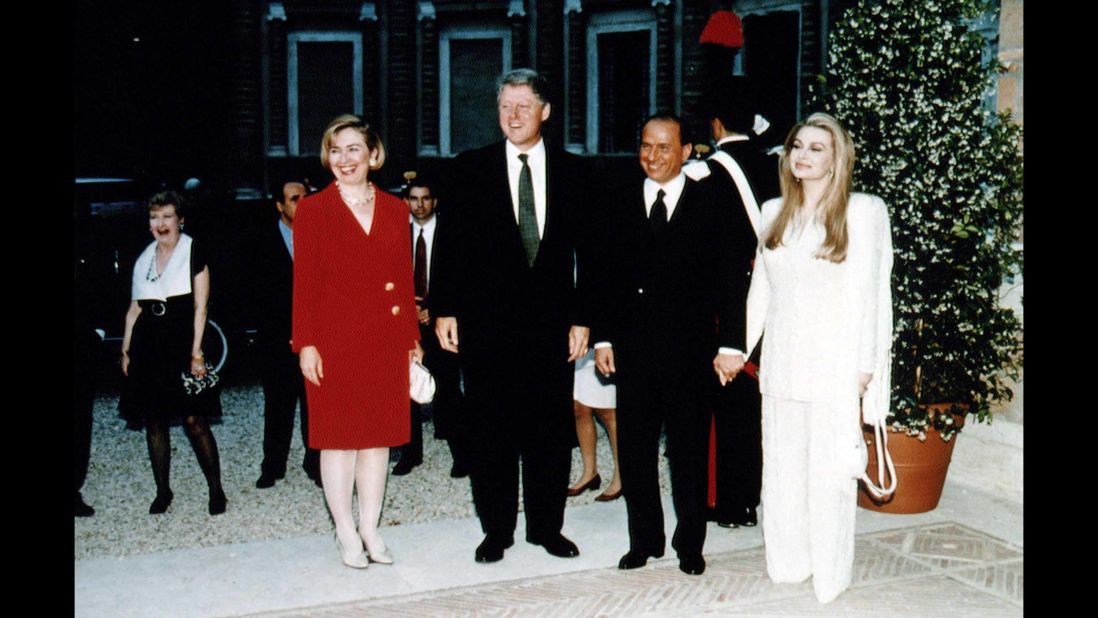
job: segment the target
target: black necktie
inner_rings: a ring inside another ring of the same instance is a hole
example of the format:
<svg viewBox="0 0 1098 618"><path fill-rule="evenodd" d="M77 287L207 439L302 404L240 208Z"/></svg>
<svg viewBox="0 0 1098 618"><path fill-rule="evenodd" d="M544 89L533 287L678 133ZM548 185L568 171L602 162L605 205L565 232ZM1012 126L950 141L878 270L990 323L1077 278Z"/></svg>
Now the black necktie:
<svg viewBox="0 0 1098 618"><path fill-rule="evenodd" d="M649 215L649 219L651 227L654 233L659 234L667 224L667 209L664 200L665 192L661 189L657 192L657 196L652 206Z"/></svg>
<svg viewBox="0 0 1098 618"><path fill-rule="evenodd" d="M415 251L414 278L414 292L416 297L421 298L425 298L427 291L427 260L426 245L422 229L421 227L416 244Z"/></svg>
<svg viewBox="0 0 1098 618"><path fill-rule="evenodd" d="M538 227L534 201L534 194L531 171L527 162L528 155L524 153L517 156L523 162L518 184L519 228L523 244L528 261L528 265L532 267L538 252L539 240Z"/></svg>

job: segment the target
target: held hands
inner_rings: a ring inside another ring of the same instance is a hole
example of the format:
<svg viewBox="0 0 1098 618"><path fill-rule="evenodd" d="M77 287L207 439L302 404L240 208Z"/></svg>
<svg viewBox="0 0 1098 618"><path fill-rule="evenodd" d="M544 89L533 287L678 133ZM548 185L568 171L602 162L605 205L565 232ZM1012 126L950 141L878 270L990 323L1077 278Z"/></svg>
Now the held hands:
<svg viewBox="0 0 1098 618"><path fill-rule="evenodd" d="M613 348L611 347L595 348L595 361L597 369L605 376L608 377L616 372Z"/></svg>
<svg viewBox="0 0 1098 618"><path fill-rule="evenodd" d="M713 366L722 387L723 386L735 379L745 366L745 361L743 355L739 354L723 354L719 353L714 357Z"/></svg>
<svg viewBox="0 0 1098 618"><path fill-rule="evenodd" d="M454 353L458 353L458 326L456 317L439 317L436 321L435 332L442 349Z"/></svg>
<svg viewBox="0 0 1098 618"><path fill-rule="evenodd" d="M590 331L589 327L574 325L570 328L569 335L569 352L568 363L580 359L587 354L588 350L589 335Z"/></svg>
<svg viewBox="0 0 1098 618"><path fill-rule="evenodd" d="M321 356L315 346L304 346L299 353L299 363L302 373L306 380L319 387L320 381L323 377L323 369Z"/></svg>

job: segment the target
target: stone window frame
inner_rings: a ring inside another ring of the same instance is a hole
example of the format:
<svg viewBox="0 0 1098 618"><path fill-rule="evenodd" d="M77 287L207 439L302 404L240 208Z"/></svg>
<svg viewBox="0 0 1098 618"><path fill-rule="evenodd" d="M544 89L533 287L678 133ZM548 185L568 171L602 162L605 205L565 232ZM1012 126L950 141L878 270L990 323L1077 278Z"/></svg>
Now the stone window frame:
<svg viewBox="0 0 1098 618"><path fill-rule="evenodd" d="M603 153L599 150L599 110L598 87L599 76L598 35L616 32L649 32L649 115L656 112L657 37L657 23L655 11L645 9L627 10L600 12L592 14L585 28L586 68L586 133L584 145L585 152L591 154L635 154L634 150Z"/></svg>
<svg viewBox="0 0 1098 618"><path fill-rule="evenodd" d="M351 31L334 31L298 30L287 34L287 147L291 156L303 156L299 142L298 93L298 43L330 43L334 42L345 43L350 42L353 48L352 83L355 113L361 114L364 105L363 90L363 38L361 32Z"/></svg>
<svg viewBox="0 0 1098 618"><path fill-rule="evenodd" d="M451 151L450 136L451 121L450 106L450 40L498 39L502 40L502 74L512 70L512 30L506 25L497 26L485 24L472 26L455 24L446 26L440 29L438 42L439 64L439 135L438 154L443 157L458 154Z"/></svg>

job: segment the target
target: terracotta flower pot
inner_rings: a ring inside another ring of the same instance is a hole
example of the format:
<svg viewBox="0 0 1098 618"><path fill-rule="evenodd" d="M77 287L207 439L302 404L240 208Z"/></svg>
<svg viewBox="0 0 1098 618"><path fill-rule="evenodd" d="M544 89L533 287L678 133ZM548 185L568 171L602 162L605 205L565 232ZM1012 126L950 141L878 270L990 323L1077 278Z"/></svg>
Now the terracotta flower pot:
<svg viewBox="0 0 1098 618"><path fill-rule="evenodd" d="M882 500L875 498L861 488L858 494L858 505L866 509L885 513L908 514L927 512L937 507L942 493L953 449L959 433L947 442L942 440L939 433L932 428L927 430L925 442L916 437L890 431L888 435L888 448L895 466L897 481L896 492ZM875 436L871 430L864 433L869 453L868 474L871 479L877 479L877 468ZM927 406L932 413L949 411L953 404L933 404ZM954 415L959 428L964 419L964 415Z"/></svg>

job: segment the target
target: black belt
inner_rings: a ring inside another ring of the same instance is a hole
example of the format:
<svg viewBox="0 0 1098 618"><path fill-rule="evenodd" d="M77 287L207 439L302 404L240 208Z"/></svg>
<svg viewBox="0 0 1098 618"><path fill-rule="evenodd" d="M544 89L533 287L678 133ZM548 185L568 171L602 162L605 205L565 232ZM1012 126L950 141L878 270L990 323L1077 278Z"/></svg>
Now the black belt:
<svg viewBox="0 0 1098 618"><path fill-rule="evenodd" d="M167 302L156 300L142 300L137 302L143 310L148 310L153 316L160 317L164 316L166 314L167 306Z"/></svg>

